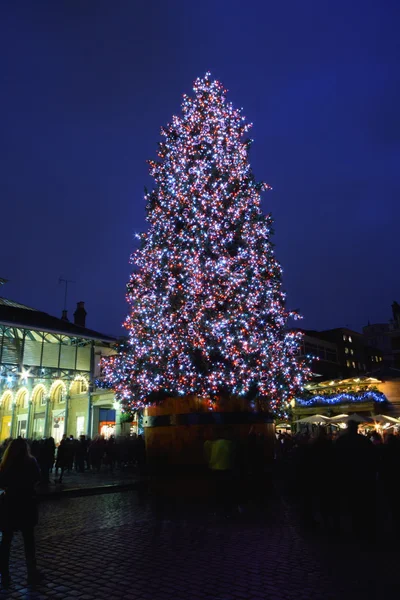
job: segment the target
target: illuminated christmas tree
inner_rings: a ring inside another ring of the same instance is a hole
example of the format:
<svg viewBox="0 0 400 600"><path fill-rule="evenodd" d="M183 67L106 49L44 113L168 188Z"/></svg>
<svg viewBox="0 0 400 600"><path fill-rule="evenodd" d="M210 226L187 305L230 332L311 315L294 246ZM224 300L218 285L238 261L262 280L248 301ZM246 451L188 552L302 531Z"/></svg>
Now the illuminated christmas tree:
<svg viewBox="0 0 400 600"><path fill-rule="evenodd" d="M194 395L213 401L221 395L246 396L250 403L257 397L274 409L281 408L298 392L308 374L308 367L298 359L299 334L287 330L287 320L294 315L285 309L285 295L281 287L281 268L275 257L271 240L271 217L262 215L259 194L269 186L255 181L248 159L250 140L243 139L250 126L239 110L226 100L226 89L208 75L195 81L193 97L184 96L181 116L174 116L171 123L161 132L163 140L159 145L159 161L150 161L150 172L155 180L154 190L146 194L149 231L140 235L141 245L131 258L136 267L127 286L130 309L125 325L129 333L129 340L115 356L104 361L105 378L127 410L141 407L163 396Z"/></svg>

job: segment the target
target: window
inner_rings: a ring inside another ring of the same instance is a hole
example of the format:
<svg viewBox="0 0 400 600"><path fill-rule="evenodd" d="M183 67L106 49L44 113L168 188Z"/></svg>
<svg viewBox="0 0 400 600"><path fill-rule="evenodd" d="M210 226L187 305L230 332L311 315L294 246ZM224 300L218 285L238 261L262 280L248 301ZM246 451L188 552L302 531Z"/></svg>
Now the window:
<svg viewBox="0 0 400 600"><path fill-rule="evenodd" d="M27 420L25 419L20 419L22 420L18 420L17 427L17 436L19 437L26 438L27 426Z"/></svg>
<svg viewBox="0 0 400 600"><path fill-rule="evenodd" d="M343 341L347 341L347 335L345 334L343 334Z"/></svg>
<svg viewBox="0 0 400 600"><path fill-rule="evenodd" d="M33 431L33 438L42 438L44 435L44 425L45 419L40 417L36 417L34 418Z"/></svg>
<svg viewBox="0 0 400 600"><path fill-rule="evenodd" d="M84 379L76 379L76 380L72 382L71 386L70 391L73 395L86 393L88 392L88 388L87 381Z"/></svg>
<svg viewBox="0 0 400 600"><path fill-rule="evenodd" d="M62 385L59 385L56 389L54 393L54 399L56 403L61 403L65 402L64 391Z"/></svg>
<svg viewBox="0 0 400 600"><path fill-rule="evenodd" d="M84 427L85 417L83 416L78 416L76 419L76 432L77 436L83 435L85 434Z"/></svg>
<svg viewBox="0 0 400 600"><path fill-rule="evenodd" d="M43 388L41 388L37 390L35 398L38 405L43 406L47 405L46 404L46 399Z"/></svg>
<svg viewBox="0 0 400 600"><path fill-rule="evenodd" d="M345 347L345 354L349 354L349 348L347 347Z"/></svg>
<svg viewBox="0 0 400 600"><path fill-rule="evenodd" d="M347 367L350 367L351 365L350 361L348 359L346 362Z"/></svg>
<svg viewBox="0 0 400 600"><path fill-rule="evenodd" d="M384 361L383 360L382 356L381 358L380 356L380 362Z"/></svg>
<svg viewBox="0 0 400 600"><path fill-rule="evenodd" d="M17 393L16 400L17 406L21 408L27 408L28 406L28 391L23 389Z"/></svg>
<svg viewBox="0 0 400 600"><path fill-rule="evenodd" d="M379 360L378 356L375 356L375 361L378 362Z"/></svg>
<svg viewBox="0 0 400 600"><path fill-rule="evenodd" d="M349 334L348 339L349 343L352 343L352 338Z"/></svg>
<svg viewBox="0 0 400 600"><path fill-rule="evenodd" d="M350 352L352 356L354 353L354 351L351 347Z"/></svg>
<svg viewBox="0 0 400 600"><path fill-rule="evenodd" d="M367 365L363 364L363 370L366 371L366 366Z"/></svg>
<svg viewBox="0 0 400 600"><path fill-rule="evenodd" d="M2 397L2 408L3 406L5 412L9 411L11 410L11 406L12 400L13 397L11 392L5 392Z"/></svg>
<svg viewBox="0 0 400 600"><path fill-rule="evenodd" d="M352 367L355 368L356 368L356 365L354 361L352 363Z"/></svg>
<svg viewBox="0 0 400 600"><path fill-rule="evenodd" d="M358 368L360 371L362 367L361 363L358 363Z"/></svg>
<svg viewBox="0 0 400 600"><path fill-rule="evenodd" d="M371 361L374 362L374 358L375 357L371 356Z"/></svg>

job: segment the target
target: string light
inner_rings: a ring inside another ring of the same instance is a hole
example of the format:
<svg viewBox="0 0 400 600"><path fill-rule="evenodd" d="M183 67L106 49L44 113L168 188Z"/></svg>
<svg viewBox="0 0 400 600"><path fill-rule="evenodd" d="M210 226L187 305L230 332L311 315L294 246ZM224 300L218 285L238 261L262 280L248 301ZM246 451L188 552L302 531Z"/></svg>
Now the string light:
<svg viewBox="0 0 400 600"><path fill-rule="evenodd" d="M383 393L370 391L366 391L365 393L359 394L352 394L342 393L335 395L318 395L306 400L306 399L297 398L296 403L300 406L307 407L324 404L338 404L348 402L348 403L363 402L371 402L371 401L379 403L388 401L386 397Z"/></svg>
<svg viewBox="0 0 400 600"><path fill-rule="evenodd" d="M286 330L288 319L299 315L285 310L285 295L281 287L282 270L275 257L271 240L272 218L261 213L261 192L270 188L264 183L256 182L248 160L250 141L243 139L251 126L226 98L226 90L207 73L204 78L195 80L193 97L183 96L182 116L173 116L171 123L161 130L162 140L159 146L159 161L149 161L151 174L155 181L155 189L145 194L149 231L138 235L141 245L131 259L136 266L127 286L127 300L131 309L124 324L129 334L128 342L121 344L116 355L103 359L104 385L111 385L126 411L143 407L161 396L195 395L211 402L221 394L262 398L273 410L286 405L301 389L309 374L309 367L297 354L303 334Z"/></svg>

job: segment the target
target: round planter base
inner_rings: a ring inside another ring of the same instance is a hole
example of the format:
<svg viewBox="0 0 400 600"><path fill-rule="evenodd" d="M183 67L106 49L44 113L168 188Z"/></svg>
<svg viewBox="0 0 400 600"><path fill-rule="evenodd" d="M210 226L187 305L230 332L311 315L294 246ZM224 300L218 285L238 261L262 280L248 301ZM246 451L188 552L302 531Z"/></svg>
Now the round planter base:
<svg viewBox="0 0 400 600"><path fill-rule="evenodd" d="M145 434L147 461L150 471L174 470L182 473L186 470L204 472L207 468L204 451L204 442L225 435L240 445L245 444L250 432L257 434L260 441L259 447L264 454L265 463L272 462L275 435L272 416L266 412L250 411L245 403L239 399L226 399L218 404L214 410L210 410L204 400L194 397L182 397L178 398L168 398L159 405L149 407L144 411L143 422Z"/></svg>

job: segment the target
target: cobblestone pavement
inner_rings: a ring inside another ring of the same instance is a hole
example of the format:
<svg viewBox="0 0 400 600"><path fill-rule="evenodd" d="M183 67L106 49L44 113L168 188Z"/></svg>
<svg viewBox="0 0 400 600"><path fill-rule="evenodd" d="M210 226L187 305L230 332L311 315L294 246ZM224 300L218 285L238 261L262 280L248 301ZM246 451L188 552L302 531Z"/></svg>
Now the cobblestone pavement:
<svg viewBox="0 0 400 600"><path fill-rule="evenodd" d="M91 471L86 471L82 474L75 471L65 472L62 484L58 484L57 477L54 472L50 474L50 483L46 485L42 483L39 487L39 491L40 495L51 495L55 493L65 492L69 492L73 490L87 490L93 488L112 486L116 486L133 484L140 479L138 472L132 468L124 470L118 469L111 471L104 466L99 473Z"/></svg>
<svg viewBox="0 0 400 600"><path fill-rule="evenodd" d="M45 501L41 505L41 523L37 530L38 555L40 566L46 574L45 582L34 592L26 588L26 576L21 541L17 535L13 546L11 564L13 584L9 591L0 591L0 598L27 599L68 599L93 600L97 599L152 600L247 600L382 599L398 597L396 578L399 554L392 550L331 541L325 538L304 536L290 508L283 502L273 501L263 515L250 513L228 520L218 520L209 510L172 505L168 508L149 502L139 490L120 493Z"/></svg>

